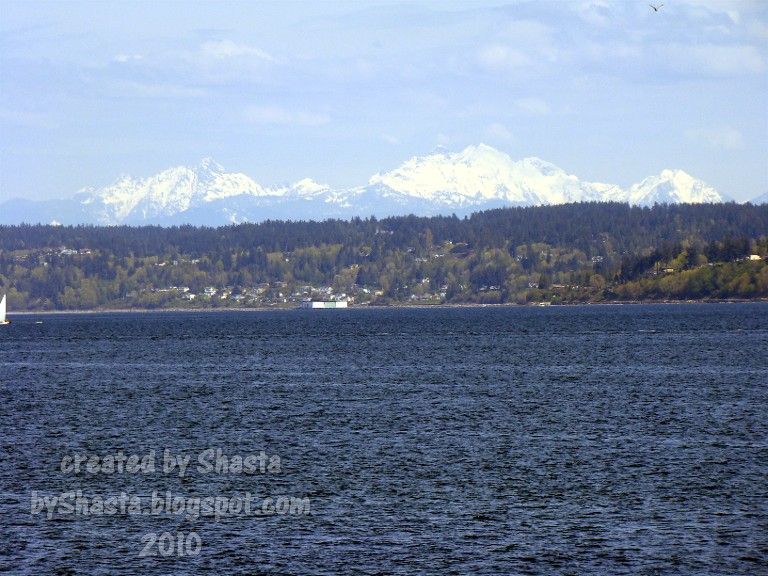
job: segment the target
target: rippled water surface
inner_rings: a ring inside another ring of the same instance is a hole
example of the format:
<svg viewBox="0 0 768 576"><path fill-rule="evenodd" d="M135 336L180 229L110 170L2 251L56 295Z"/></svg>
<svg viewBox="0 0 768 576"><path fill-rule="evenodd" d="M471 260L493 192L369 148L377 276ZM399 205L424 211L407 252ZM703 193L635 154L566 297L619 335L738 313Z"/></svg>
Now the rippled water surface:
<svg viewBox="0 0 768 576"><path fill-rule="evenodd" d="M184 313L17 316L12 326L0 327L0 569L16 574L735 574L766 574L768 559L768 304L717 305L285 311L253 313ZM309 498L310 514L239 515L216 519L169 514L32 514L33 494L54 496L79 489L87 497L129 494L150 498L152 491L188 497L253 495ZM280 473L207 473L191 466L183 478L162 472L163 450L196 459L209 447L228 455L279 455ZM61 459L79 454L104 456L120 452L156 456L157 470L144 474L64 473ZM199 534L200 554L140 557L145 533Z"/></svg>

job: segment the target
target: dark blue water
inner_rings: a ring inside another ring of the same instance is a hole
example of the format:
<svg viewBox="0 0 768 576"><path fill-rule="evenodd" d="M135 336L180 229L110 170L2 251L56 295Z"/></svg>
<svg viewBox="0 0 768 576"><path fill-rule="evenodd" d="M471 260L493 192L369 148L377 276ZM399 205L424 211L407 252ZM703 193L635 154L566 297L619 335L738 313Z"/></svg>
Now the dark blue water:
<svg viewBox="0 0 768 576"><path fill-rule="evenodd" d="M768 304L463 309L427 309L23 316L0 330L0 569L16 574L766 574L768 550ZM232 515L218 518L164 514L32 514L32 491L54 497L77 489L90 498L130 494L149 499L153 491L186 497L289 496L309 499L309 514ZM196 459L207 448L220 448L225 455L279 455L279 473L212 473L191 469L182 477L161 472L163 449ZM156 453L157 470L146 474L62 473L62 458L79 454L105 456L122 451L127 455ZM200 552L174 546L172 556L141 556L145 534L199 535Z"/></svg>

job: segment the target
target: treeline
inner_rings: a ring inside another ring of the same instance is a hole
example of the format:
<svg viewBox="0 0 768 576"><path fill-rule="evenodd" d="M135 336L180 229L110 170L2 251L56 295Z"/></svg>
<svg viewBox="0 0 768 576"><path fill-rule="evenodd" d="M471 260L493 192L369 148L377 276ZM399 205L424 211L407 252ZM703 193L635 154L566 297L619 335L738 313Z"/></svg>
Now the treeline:
<svg viewBox="0 0 768 576"><path fill-rule="evenodd" d="M304 297L344 297L359 303L573 302L627 299L748 298L768 297L768 273L764 259L768 254L768 207L736 204L633 207L618 203L582 203L558 206L496 209L464 217L403 217L301 222L272 221L215 228L182 227L0 226L0 291L8 293L13 309L124 307L288 305Z"/></svg>
<svg viewBox="0 0 768 576"><path fill-rule="evenodd" d="M609 237L618 251L633 252L661 245L664 241L677 243L693 236L705 242L731 237L757 238L768 231L768 207L736 204L658 205L651 208L631 206L621 203L578 203L555 206L507 208L479 212L463 219L455 216L374 218L315 222L268 221L257 224L244 224L215 228L187 226L171 227L147 226L138 227L120 226L107 227L89 226L0 225L0 250L13 250L65 246L77 249L107 246L117 256L152 256L171 250L199 256L213 252L227 252L261 247L266 252L287 251L324 244L358 245L368 243L380 243L391 248L407 248L428 228L437 244L446 241L467 243L474 248L498 247L508 243L515 245L531 242L541 242L558 246L571 246L587 252L594 247L596 239ZM380 235L385 230L392 235Z"/></svg>

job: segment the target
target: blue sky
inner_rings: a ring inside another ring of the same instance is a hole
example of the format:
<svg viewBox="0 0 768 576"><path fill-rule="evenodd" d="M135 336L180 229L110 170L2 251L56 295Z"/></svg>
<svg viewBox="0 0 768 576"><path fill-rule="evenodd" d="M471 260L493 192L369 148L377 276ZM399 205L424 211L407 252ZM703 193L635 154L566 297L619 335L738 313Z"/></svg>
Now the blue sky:
<svg viewBox="0 0 768 576"><path fill-rule="evenodd" d="M243 171L266 186L310 178L339 187L363 184L372 174L394 168L409 157L430 152L440 144L454 151L483 141L518 158L537 155L584 179L628 185L665 168L681 168L740 201L768 192L768 2L668 0L657 14L644 1L620 0L505 2L478 1L400 2L44 2L4 0L0 5L0 201L17 196L44 198L68 196L84 186L105 186L121 174L146 176L174 165L195 163L210 155L231 171Z"/></svg>

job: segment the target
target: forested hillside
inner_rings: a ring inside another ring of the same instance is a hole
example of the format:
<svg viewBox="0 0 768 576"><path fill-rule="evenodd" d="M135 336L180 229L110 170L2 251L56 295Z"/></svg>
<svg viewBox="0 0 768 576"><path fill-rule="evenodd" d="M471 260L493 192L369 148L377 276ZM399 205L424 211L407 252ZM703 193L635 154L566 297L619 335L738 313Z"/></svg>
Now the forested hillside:
<svg viewBox="0 0 768 576"><path fill-rule="evenodd" d="M306 298L344 298L356 303L511 303L768 297L768 206L718 204L635 207L617 203L582 203L557 206L489 210L466 217L405 217L299 222L274 221L217 228L176 227L0 226L0 293L8 293L10 310L119 308L287 306Z"/></svg>

